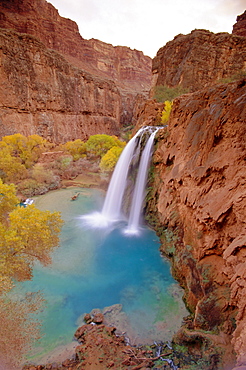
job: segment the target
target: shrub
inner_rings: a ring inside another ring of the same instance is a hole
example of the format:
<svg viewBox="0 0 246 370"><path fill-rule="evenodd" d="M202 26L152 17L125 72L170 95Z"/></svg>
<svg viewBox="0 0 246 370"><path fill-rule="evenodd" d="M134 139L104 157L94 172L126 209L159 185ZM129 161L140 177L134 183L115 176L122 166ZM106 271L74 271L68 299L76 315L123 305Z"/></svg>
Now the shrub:
<svg viewBox="0 0 246 370"><path fill-rule="evenodd" d="M17 187L19 192L25 196L27 197L31 197L37 195L43 194L50 190L52 190L58 188L60 184L60 180L59 176L56 176L50 171L45 170L42 168L38 169L34 169L33 177L31 178L26 179L19 183Z"/></svg>
<svg viewBox="0 0 246 370"><path fill-rule="evenodd" d="M41 153L51 146L45 139L44 139L38 135L31 135L27 137L20 134L15 134L13 135L6 136L2 138L2 145L5 145L5 149L7 149L9 153L12 157L19 158L21 164L23 164L26 168L30 168L38 159Z"/></svg>
<svg viewBox="0 0 246 370"><path fill-rule="evenodd" d="M76 161L81 158L83 158L86 154L86 144L82 141L80 139L76 139L78 140L66 142L63 146L62 144L62 149L66 152L73 156L73 160Z"/></svg>
<svg viewBox="0 0 246 370"><path fill-rule="evenodd" d="M189 90L181 86L169 87L165 85L159 85L155 87L154 92L154 100L155 98L158 102L171 101L178 96L185 94L189 92Z"/></svg>
<svg viewBox="0 0 246 370"><path fill-rule="evenodd" d="M172 107L172 102L170 101L165 101L164 110L162 112L161 122L162 124L166 124L168 122Z"/></svg>
<svg viewBox="0 0 246 370"><path fill-rule="evenodd" d="M123 150L123 148L113 146L104 156L103 156L100 162L100 169L104 171L112 171L114 168L118 160L120 155Z"/></svg>
<svg viewBox="0 0 246 370"><path fill-rule="evenodd" d="M86 143L87 153L97 156L102 158L107 152L107 151L113 147L118 147L123 148L126 144L120 140L115 136L111 136L104 134L97 134L99 135L94 135L90 136L90 137Z"/></svg>
<svg viewBox="0 0 246 370"><path fill-rule="evenodd" d="M218 81L220 83L228 83L241 79L246 78L246 71L238 71L238 72L229 77L227 77L223 78Z"/></svg>

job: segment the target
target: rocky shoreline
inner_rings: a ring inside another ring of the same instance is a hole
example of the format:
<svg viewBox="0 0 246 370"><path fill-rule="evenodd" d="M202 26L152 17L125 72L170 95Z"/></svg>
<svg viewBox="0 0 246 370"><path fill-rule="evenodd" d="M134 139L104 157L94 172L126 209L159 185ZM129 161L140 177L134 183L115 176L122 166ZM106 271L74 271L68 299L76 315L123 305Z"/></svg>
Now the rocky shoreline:
<svg viewBox="0 0 246 370"><path fill-rule="evenodd" d="M70 353L67 359L59 362L55 361L40 365L28 364L23 367L23 370L76 370L80 369L91 370L97 368L101 370L112 368L116 369L145 370L153 368L157 369L162 368L165 364L165 369L188 369L190 365L194 364L201 359L199 355L193 356L180 350L180 346L176 346L168 342L155 342L151 345L139 346L131 346L128 339L123 333L120 334L115 326L108 325L107 318L107 312L104 314L98 310L94 310L93 314L86 314L84 317L84 324L77 329L74 336L77 341L77 346L74 341L69 349ZM68 347L63 351L68 354ZM113 310L118 308L113 306Z"/></svg>

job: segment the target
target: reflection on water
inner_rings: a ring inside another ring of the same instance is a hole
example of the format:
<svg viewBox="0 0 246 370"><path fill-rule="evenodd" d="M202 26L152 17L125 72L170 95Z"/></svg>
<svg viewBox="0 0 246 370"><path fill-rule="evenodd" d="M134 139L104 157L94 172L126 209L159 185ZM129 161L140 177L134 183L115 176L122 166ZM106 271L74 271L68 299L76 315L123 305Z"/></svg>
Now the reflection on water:
<svg viewBox="0 0 246 370"><path fill-rule="evenodd" d="M36 206L41 209L60 211L65 222L61 236L61 246L53 254L53 262L49 267L35 266L33 281L23 283L17 288L26 291L42 291L47 302L46 308L40 315L43 321L43 331L44 335L37 347L36 352L44 353L72 341L74 333L84 314L96 308L102 309L106 307L118 304L117 309L111 319L117 324L119 329L126 332L132 344L152 343L156 340L170 340L173 334L179 327L183 317L187 314L181 299L182 292L170 273L170 267L168 261L161 257L159 251L159 240L153 231L144 227L139 237L125 236L123 232L124 224L109 232L101 230L85 229L80 216L100 209L104 197L99 190L71 188L52 192L36 199ZM71 197L79 191L80 193L76 200L72 202Z"/></svg>

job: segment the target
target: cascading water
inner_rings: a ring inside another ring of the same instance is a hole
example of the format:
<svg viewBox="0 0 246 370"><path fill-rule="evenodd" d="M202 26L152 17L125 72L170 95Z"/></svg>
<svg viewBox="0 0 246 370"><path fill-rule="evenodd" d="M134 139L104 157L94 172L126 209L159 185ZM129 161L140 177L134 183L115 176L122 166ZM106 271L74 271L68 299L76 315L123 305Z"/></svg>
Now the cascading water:
<svg viewBox="0 0 246 370"><path fill-rule="evenodd" d="M136 142L136 138L143 132L143 128L137 132L137 133L129 142L123 151L118 161L112 176L106 196L104 204L102 211L102 216L109 220L119 220L121 217L121 213L122 201L127 181L127 177L129 170L129 166L131 162L137 143Z"/></svg>
<svg viewBox="0 0 246 370"><path fill-rule="evenodd" d="M90 227L102 228L106 228L111 224L125 219L122 210L123 199L127 185L127 181L130 168L136 156L139 156L138 161L140 163L137 176L136 183L134 187L133 195L130 209L130 213L128 225L125 231L128 234L138 234L139 230L139 225L143 202L148 170L151 157L155 134L161 127L146 126L140 129L125 147L118 161L111 179L104 203L102 212L97 212L82 217ZM144 135L149 135L144 150L141 150L142 141L144 141Z"/></svg>
<svg viewBox="0 0 246 370"><path fill-rule="evenodd" d="M132 202L129 219L127 228L125 229L126 234L137 234L139 231L139 225L142 208L143 203L145 194L145 189L147 178L148 170L150 162L154 140L156 133L158 130L157 128L150 136L147 142L142 154L138 173L136 183L133 194Z"/></svg>

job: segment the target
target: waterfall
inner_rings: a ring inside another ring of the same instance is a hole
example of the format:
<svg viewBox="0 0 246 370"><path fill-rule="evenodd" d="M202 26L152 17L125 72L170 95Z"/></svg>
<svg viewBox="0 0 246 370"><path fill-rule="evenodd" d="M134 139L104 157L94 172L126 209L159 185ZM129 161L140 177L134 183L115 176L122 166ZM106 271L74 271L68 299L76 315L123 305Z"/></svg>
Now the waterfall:
<svg viewBox="0 0 246 370"><path fill-rule="evenodd" d="M147 178L148 171L151 158L152 151L154 140L157 130L157 128L150 136L143 151L140 162L136 183L133 194L132 202L129 219L127 228L125 230L127 234L137 234L139 230L139 225L142 208L143 203L145 195L145 190Z"/></svg>
<svg viewBox="0 0 246 370"><path fill-rule="evenodd" d="M140 217L141 217L148 171L151 157L155 134L160 127L147 126L140 129L128 143L121 154L114 171L109 185L103 207L101 213L97 212L82 217L90 227L105 228L114 223L126 219L122 211L123 199L127 185L129 172L130 168L134 162L139 163L139 166L137 176L134 187L130 210L128 225L125 231L126 234L138 234L139 230ZM145 148L141 150L142 145L146 141ZM147 141L145 135L146 133L148 136Z"/></svg>
<svg viewBox="0 0 246 370"><path fill-rule="evenodd" d="M102 216L110 220L119 220L121 217L121 213L122 201L127 181L127 177L129 170L130 165L137 143L136 138L143 132L143 128L137 132L137 133L129 142L124 149L117 163L111 179L107 193L102 211Z"/></svg>

